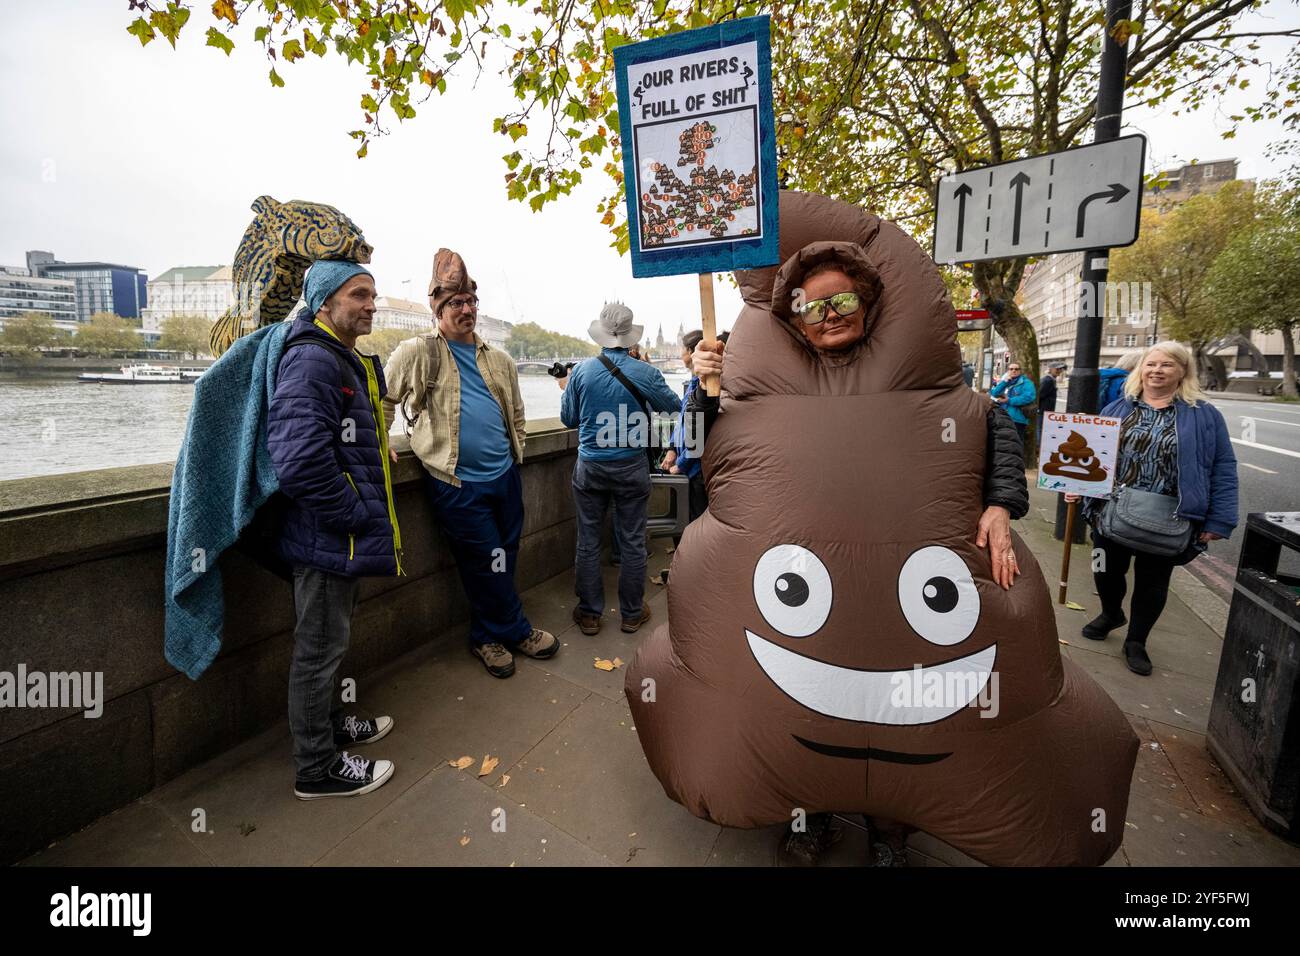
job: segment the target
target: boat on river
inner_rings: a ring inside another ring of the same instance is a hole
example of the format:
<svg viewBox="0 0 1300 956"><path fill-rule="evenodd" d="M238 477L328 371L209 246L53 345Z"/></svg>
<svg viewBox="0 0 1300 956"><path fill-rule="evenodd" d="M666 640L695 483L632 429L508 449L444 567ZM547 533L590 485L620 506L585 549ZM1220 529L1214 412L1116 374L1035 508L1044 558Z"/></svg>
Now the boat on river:
<svg viewBox="0 0 1300 956"><path fill-rule="evenodd" d="M83 373L78 376L79 381L90 383L149 384L192 384L205 372L202 368L140 364L121 366L119 373Z"/></svg>

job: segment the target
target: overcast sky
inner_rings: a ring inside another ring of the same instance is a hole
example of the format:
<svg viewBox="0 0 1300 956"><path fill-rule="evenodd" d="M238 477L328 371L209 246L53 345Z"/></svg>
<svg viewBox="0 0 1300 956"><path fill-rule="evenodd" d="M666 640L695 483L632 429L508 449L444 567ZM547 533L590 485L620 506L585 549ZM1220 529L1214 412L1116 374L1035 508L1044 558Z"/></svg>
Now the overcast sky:
<svg viewBox="0 0 1300 956"><path fill-rule="evenodd" d="M268 62L245 30L231 58L202 44L211 16L200 1L174 52L161 37L145 48L124 30L132 17L124 0L44 0L6 6L6 43L0 46L0 75L6 135L0 139L0 265L23 265L26 249L47 249L63 260L102 260L138 266L154 277L175 265L228 264L251 217L250 204L260 194L329 203L355 219L376 251L372 267L381 294L423 299L435 249L447 245L464 255L488 314L582 335L607 298L623 299L653 336L662 323L667 338L699 324L699 301L695 276L632 280L629 259L616 254L594 208L609 184L599 169L572 195L536 214L505 197L501 156L510 141L491 133L490 117L513 103L495 72L484 72L475 91L457 79L446 96L425 102L414 121L388 124L392 134L374 142L365 161L345 133L359 124L357 101L367 82L362 69L332 54L279 67L287 87L274 90L267 81ZM1247 125L1233 141L1221 140L1226 116L1252 100L1239 92L1219 109L1180 116L1129 109L1125 130L1149 135L1149 171L1189 161L1238 157L1242 178L1264 178L1280 171L1263 150L1282 135L1280 122ZM1297 24L1300 15L1291 0L1274 0L1252 19L1269 19L1269 30ZM731 327L741 302L730 283L717 285L719 329ZM1287 41L1274 39L1259 53L1280 63Z"/></svg>

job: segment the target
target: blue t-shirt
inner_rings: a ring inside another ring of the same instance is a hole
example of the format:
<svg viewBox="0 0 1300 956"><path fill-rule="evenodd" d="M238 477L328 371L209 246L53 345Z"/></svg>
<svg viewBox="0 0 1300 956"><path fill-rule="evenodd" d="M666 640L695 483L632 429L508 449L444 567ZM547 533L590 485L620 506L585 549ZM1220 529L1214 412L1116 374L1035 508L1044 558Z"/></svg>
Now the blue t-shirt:
<svg viewBox="0 0 1300 956"><path fill-rule="evenodd" d="M461 343L447 339L460 374L460 419L458 460L455 475L460 481L480 482L491 481L505 473L513 462L511 446L501 408L484 381L477 364L476 343Z"/></svg>

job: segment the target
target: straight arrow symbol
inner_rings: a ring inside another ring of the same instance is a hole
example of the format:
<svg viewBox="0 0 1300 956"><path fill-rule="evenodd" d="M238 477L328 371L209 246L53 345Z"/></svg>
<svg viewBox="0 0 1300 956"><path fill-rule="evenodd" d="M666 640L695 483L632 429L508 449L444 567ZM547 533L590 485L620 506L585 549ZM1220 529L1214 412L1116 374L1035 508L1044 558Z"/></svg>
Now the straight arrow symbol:
<svg viewBox="0 0 1300 956"><path fill-rule="evenodd" d="M1105 198L1108 204L1112 204L1123 198L1131 191L1120 183L1112 183L1107 190L1091 194L1081 201L1078 208L1077 219L1076 238L1082 238L1084 234L1085 217L1088 204L1095 200Z"/></svg>
<svg viewBox="0 0 1300 956"><path fill-rule="evenodd" d="M963 247L964 217L966 199L974 192L968 184L964 183L955 190L953 195L959 202L955 252L961 252Z"/></svg>
<svg viewBox="0 0 1300 956"><path fill-rule="evenodd" d="M1016 190L1015 205L1013 223L1012 245L1018 245L1020 241L1021 218L1023 191L1024 187L1031 183L1031 178L1022 171L1012 178L1009 185Z"/></svg>

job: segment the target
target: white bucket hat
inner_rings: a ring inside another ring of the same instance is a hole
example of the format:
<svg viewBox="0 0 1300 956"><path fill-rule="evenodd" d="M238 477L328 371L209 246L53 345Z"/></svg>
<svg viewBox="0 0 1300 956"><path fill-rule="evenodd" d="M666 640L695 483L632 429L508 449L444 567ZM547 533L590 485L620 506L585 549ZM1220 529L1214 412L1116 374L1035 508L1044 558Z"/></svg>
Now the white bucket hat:
<svg viewBox="0 0 1300 956"><path fill-rule="evenodd" d="M602 310L599 318L589 325L589 334L596 343L606 348L629 348L639 343L644 330L642 326L634 324L632 311L621 303L615 302L606 304Z"/></svg>

